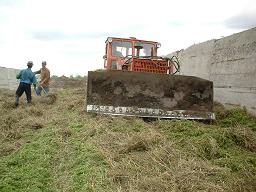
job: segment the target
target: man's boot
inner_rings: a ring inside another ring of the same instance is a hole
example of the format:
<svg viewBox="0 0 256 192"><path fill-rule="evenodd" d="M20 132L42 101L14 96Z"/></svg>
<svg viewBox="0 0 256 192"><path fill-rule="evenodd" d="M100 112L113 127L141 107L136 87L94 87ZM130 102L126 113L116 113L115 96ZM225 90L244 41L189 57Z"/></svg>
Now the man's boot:
<svg viewBox="0 0 256 192"><path fill-rule="evenodd" d="M16 95L15 104L16 108L19 104L19 97L20 96Z"/></svg>
<svg viewBox="0 0 256 192"><path fill-rule="evenodd" d="M31 103L31 100L27 100L27 103L30 107Z"/></svg>

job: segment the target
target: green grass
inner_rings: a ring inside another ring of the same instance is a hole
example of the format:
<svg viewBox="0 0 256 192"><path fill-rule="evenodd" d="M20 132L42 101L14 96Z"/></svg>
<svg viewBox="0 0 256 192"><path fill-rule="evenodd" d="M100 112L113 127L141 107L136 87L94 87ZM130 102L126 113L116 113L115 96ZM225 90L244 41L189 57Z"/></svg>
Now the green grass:
<svg viewBox="0 0 256 192"><path fill-rule="evenodd" d="M38 135L33 135L27 138L29 142L22 145L20 147L16 152L9 155L1 158L0 162L1 182L0 187L0 191L54 191L54 187L53 182L54 178L53 177L51 166L54 156L58 149L58 147L52 137L52 134L47 133L49 130L45 129L44 131L37 134Z"/></svg>
<svg viewBox="0 0 256 192"><path fill-rule="evenodd" d="M106 170L108 167L103 157L96 147L90 144L80 141L79 137L71 138L63 144L59 140L54 133L52 128L48 127L38 133L33 135L33 138L27 137L29 139L29 143L23 145L14 153L8 156L1 158L0 165L1 178L0 191L56 191L56 173L59 177L63 173L68 172L68 181L71 186L70 191L105 191L106 183L107 179L105 177ZM64 185L66 181L59 180L57 185ZM68 154L66 154L62 147L68 147L69 149ZM64 155L69 155L68 157Z"/></svg>
<svg viewBox="0 0 256 192"><path fill-rule="evenodd" d="M252 128L255 132L256 130L256 117L252 117L254 116L248 114L245 108L234 108L229 110L225 109L222 105L222 107L216 107L216 120L217 118L216 124L222 127L233 127L239 125L241 125Z"/></svg>

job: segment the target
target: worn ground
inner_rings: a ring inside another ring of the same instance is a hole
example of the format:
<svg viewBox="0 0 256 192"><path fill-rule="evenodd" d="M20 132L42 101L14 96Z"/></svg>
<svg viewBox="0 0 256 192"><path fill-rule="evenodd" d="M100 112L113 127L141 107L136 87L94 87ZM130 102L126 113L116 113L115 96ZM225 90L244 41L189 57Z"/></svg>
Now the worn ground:
<svg viewBox="0 0 256 192"><path fill-rule="evenodd" d="M85 103L85 91L78 82L78 86L73 89L67 87L53 90L49 96L33 97L33 105L27 106L23 97L21 105L17 108L13 107L14 91L0 90L0 191L96 191L127 191L131 192L142 191L158 192L165 191L256 191L256 119L247 114L245 110L241 109L226 110L219 104L215 105L217 120L212 124L205 124L201 122L178 120L162 120L146 121L140 118L116 117L88 114L84 111Z"/></svg>

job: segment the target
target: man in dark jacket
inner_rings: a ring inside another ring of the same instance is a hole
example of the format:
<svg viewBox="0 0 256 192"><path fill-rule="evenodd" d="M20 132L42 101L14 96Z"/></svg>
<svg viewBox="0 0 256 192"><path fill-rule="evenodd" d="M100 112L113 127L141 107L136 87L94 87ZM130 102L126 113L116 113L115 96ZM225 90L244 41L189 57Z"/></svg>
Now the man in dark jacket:
<svg viewBox="0 0 256 192"><path fill-rule="evenodd" d="M35 90L37 81L35 75L31 70L32 66L33 66L33 62L31 61L30 60L27 64L28 68L20 71L19 74L17 74L16 78L19 79L20 79L20 83L16 91L16 95L15 106L18 106L19 104L19 97L21 97L24 92L25 92L27 100L27 103L31 103L32 99L31 92L31 84L33 84Z"/></svg>

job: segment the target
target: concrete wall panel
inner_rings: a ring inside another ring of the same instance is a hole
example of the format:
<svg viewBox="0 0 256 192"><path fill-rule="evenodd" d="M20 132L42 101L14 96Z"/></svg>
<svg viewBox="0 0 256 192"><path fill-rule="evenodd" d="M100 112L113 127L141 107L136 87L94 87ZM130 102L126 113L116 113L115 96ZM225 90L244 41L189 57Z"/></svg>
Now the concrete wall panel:
<svg viewBox="0 0 256 192"><path fill-rule="evenodd" d="M12 90L15 90L18 86L19 82L20 81L16 79L16 75L18 74L20 70L16 69L1 67L0 68L0 88L4 88Z"/></svg>
<svg viewBox="0 0 256 192"><path fill-rule="evenodd" d="M256 115L256 28L255 28L217 40L212 40L192 46L184 50L170 54L169 56L175 55L179 57L181 68L180 75L189 75L196 76L213 81L214 85L214 99L224 104L244 106L251 112Z"/></svg>

